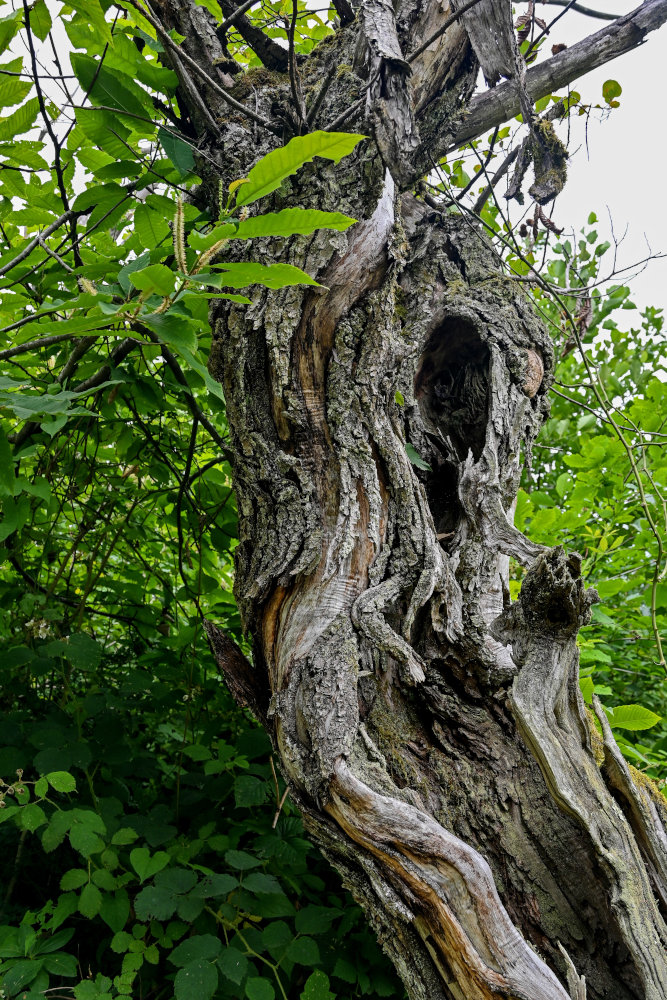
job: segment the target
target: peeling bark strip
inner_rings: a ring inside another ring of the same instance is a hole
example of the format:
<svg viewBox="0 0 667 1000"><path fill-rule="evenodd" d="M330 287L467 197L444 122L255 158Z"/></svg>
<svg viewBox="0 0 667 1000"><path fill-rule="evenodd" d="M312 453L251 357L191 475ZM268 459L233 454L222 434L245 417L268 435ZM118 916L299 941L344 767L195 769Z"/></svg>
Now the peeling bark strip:
<svg viewBox="0 0 667 1000"><path fill-rule="evenodd" d="M284 261L302 267L327 287L254 292L250 306L216 303L210 371L223 383L233 447L239 515L236 595L253 643L253 665L208 622L206 632L232 690L266 724L308 829L362 905L414 1000L664 1000L667 980L667 814L662 799L627 767L601 711L602 742L589 721L578 689L576 636L594 598L581 584L578 558L537 546L512 526L521 466L548 411L553 356L550 340L527 300L504 275L481 230L460 217L432 212L409 191L431 149L443 149L466 129L468 139L517 111L515 80L470 100L480 58L490 47L486 15L506 20L509 4L484 6L484 18L454 21L431 43L452 12L435 0L398 4L363 0L356 21L341 1L345 25L298 64L307 106L325 123L366 102L369 139L337 168L318 159L271 196L271 209L310 204L359 218L353 229L232 248L259 261ZM288 74L259 70L236 77L233 108L209 85L206 118L185 81L178 101L190 113L202 156L202 201L215 211L219 184L241 177L277 141L271 130L294 120ZM667 17L667 0L651 0L588 41L571 49L525 74L529 94L629 48ZM186 36L185 51L212 79L227 54L204 9L186 0L162 0L159 16ZM510 605L507 581L510 557L528 568L519 600ZM261 54L262 43L245 27L245 40ZM237 111L251 97L254 121Z"/></svg>
<svg viewBox="0 0 667 1000"><path fill-rule="evenodd" d="M511 4L494 0L480 0L479 4L470 12L463 14L463 22L487 83L491 86L495 85L501 77L510 78L516 74L517 66L517 44L513 21ZM456 0L454 9L461 7L461 0Z"/></svg>
<svg viewBox="0 0 667 1000"><path fill-rule="evenodd" d="M526 946L500 902L490 868L481 856L462 841L447 832L429 816L408 803L377 794L355 777L344 763L338 762L331 788L332 800L327 809L349 836L380 860L395 888L411 902L406 907L415 909L411 917L446 981L453 972L450 987L466 982L466 1000L481 1000L493 996L515 997L519 1000L568 1000L568 995L548 967Z"/></svg>

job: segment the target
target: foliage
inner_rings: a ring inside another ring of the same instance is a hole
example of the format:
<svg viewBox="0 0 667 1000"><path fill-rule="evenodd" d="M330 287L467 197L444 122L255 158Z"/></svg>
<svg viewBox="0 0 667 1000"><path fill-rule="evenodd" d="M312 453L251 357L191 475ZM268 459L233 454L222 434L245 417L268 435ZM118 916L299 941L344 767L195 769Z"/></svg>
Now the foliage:
<svg viewBox="0 0 667 1000"><path fill-rule="evenodd" d="M284 790L272 767L269 739L236 708L217 675L199 627L184 624L169 636L155 635L152 642L101 643L82 633L14 647L5 655L6 703L12 706L11 718L3 722L0 772L18 777L1 791L0 844L7 872L0 930L0 975L6 996L40 997L46 988L72 988L76 1000L129 995L176 996L177 1000L200 1000L212 996L262 998L335 995L380 997L402 995L358 909L338 887L338 880L307 841L298 815L288 800L279 808Z"/></svg>

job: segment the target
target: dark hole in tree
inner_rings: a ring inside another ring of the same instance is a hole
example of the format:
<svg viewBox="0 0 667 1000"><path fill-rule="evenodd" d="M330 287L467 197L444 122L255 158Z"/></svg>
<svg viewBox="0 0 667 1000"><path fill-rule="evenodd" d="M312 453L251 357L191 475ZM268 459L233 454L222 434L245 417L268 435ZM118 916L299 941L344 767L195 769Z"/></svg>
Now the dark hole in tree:
<svg viewBox="0 0 667 1000"><path fill-rule="evenodd" d="M488 407L489 351L473 324L463 319L453 318L446 321L431 336L422 357L416 380L416 393L426 425L453 448L454 456L463 461L471 449L476 460L480 457L485 441Z"/></svg>
<svg viewBox="0 0 667 1000"><path fill-rule="evenodd" d="M428 457L434 471L427 478L427 492L437 531L444 535L455 531L462 514L458 497L459 465L472 452L475 460L479 460L485 443L488 411L489 371L489 351L474 325L465 319L453 317L444 322L431 336L423 353L415 381L415 389L423 422L433 446L433 455Z"/></svg>

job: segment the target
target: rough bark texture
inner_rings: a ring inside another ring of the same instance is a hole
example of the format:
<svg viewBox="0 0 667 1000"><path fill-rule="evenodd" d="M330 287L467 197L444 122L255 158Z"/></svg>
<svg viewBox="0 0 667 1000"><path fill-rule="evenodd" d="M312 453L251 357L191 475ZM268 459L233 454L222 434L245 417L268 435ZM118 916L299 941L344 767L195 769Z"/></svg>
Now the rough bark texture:
<svg viewBox="0 0 667 1000"><path fill-rule="evenodd" d="M224 385L233 442L240 529L235 592L255 650L251 671L210 624L209 635L239 697L267 725L309 830L362 905L414 1000L565 999L661 1000L667 981L666 810L651 785L638 784L620 755L602 713L603 741L587 716L578 688L576 635L595 595L583 589L578 557L534 545L511 525L520 471L546 413L553 361L549 338L521 291L503 275L481 229L460 216L436 213L409 193L424 151L454 132L472 92L478 66L464 21L455 23L412 64L405 57L440 27L451 12L427 1L399 6L364 0L360 15L298 67L309 108L327 75L334 75L317 119L324 125L364 95L370 139L337 168L318 159L272 197L273 209L299 204L346 212L361 221L346 234L330 232L251 246L252 258L297 263L326 287L253 293L251 306L217 305L210 370ZM216 199L218 178L236 178L277 141L202 87L201 92L220 130L211 134L195 103L189 108L201 141L204 198ZM186 36L186 50L211 74L225 53L203 8L164 1L159 15ZM289 76L261 70L240 78L231 94L271 120L289 121ZM510 605L507 582L510 557L527 567L520 599ZM408 458L409 444L431 468L420 471Z"/></svg>

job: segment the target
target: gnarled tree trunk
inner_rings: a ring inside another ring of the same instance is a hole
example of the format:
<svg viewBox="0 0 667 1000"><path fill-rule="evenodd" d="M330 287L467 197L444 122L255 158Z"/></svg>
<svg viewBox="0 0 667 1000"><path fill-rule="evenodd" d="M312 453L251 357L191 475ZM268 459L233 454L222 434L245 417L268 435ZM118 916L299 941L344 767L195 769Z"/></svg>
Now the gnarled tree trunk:
<svg viewBox="0 0 667 1000"><path fill-rule="evenodd" d="M330 79L316 122L327 125L363 96L370 138L337 167L318 159L273 196L274 209L299 204L347 212L361 221L346 234L328 232L250 248L253 259L284 260L306 269L325 287L262 291L249 306L216 305L210 370L224 385L233 441L240 528L235 592L255 650L252 670L211 624L208 633L237 695L251 706L270 733L310 833L359 900L414 1000L479 1000L483 998L657 1000L667 995L667 813L660 795L633 780L600 711L604 742L588 718L578 688L576 634L596 596L582 587L578 557L540 548L511 526L521 466L546 414L553 361L550 340L524 295L504 276L481 228L464 216L435 212L410 192L428 166L470 128L469 106L483 129L516 112L519 100L548 89L559 70L522 73L514 47L490 60L488 75L516 70L511 80L469 104L488 38L467 13L413 59L409 58L453 13L429 1L392 6L368 0L352 22L348 3L339 4L345 26L297 67L308 108ZM280 139L226 104L214 87L192 82L181 63L182 100L199 135L206 198L217 200L217 177L237 178ZM242 76L230 93L265 119L300 126L289 75L272 69ZM186 35L184 50L213 77L225 51L203 7L163 0L159 16ZM619 52L667 17L667 4L653 0L639 9L640 21L621 20L588 42L589 57L615 40ZM519 600L510 604L507 583L510 557L528 568Z"/></svg>

